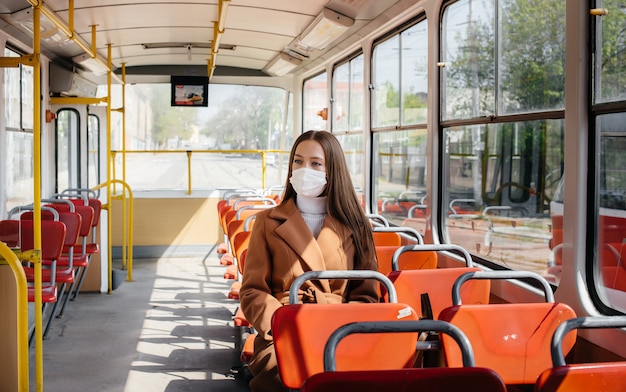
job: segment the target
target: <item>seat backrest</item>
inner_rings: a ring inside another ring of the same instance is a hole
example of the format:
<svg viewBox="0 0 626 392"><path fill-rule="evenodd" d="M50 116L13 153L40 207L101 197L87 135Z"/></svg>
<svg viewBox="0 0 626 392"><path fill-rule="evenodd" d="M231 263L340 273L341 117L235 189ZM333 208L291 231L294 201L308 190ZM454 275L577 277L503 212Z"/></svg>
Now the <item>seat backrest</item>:
<svg viewBox="0 0 626 392"><path fill-rule="evenodd" d="M615 392L624 392L624 381L626 373L626 362L606 362L602 363L579 364L552 368L545 370L539 377L536 384L536 392L585 392L592 391Z"/></svg>
<svg viewBox="0 0 626 392"><path fill-rule="evenodd" d="M58 221L59 221L65 224L66 230L64 245L66 247L75 245L78 241L80 228L82 223L82 219L81 215L75 212L63 211L58 211ZM33 211L28 211L20 215L20 220L33 220ZM48 211L42 211L42 220L54 220L53 214Z"/></svg>
<svg viewBox="0 0 626 392"><path fill-rule="evenodd" d="M535 391L540 392L574 392L593 391L616 392L623 391L626 372L626 361L614 362L566 364L562 349L563 340L570 330L582 328L621 328L626 327L626 316L600 316L598 317L583 317L567 320L558 327L553 336L551 347L552 361L553 367L543 371L537 380Z"/></svg>
<svg viewBox="0 0 626 392"><path fill-rule="evenodd" d="M20 238L19 228L20 226L19 220L8 219L6 220L0 220L0 241L5 243L9 248L15 248L19 246Z"/></svg>
<svg viewBox="0 0 626 392"><path fill-rule="evenodd" d="M464 273L479 270L478 268L458 267L460 268L442 268L434 269L393 271L388 276L393 283L398 296L398 302L405 303L414 308L421 317L427 317L429 312L436 319L441 311L446 308L452 306L452 287L457 278ZM472 280L461 287L461 297L464 304L488 304L490 293L490 281L486 280L481 281ZM421 295L427 295L430 303L430 309L422 309Z"/></svg>
<svg viewBox="0 0 626 392"><path fill-rule="evenodd" d="M460 276L453 287L453 306L443 309L438 319L450 322L460 328L468 336L473 348L477 366L491 368L499 374L506 384L534 384L540 373L551 366L549 347L552 336L558 325L576 315L568 305L555 303L549 285L538 274L522 271L508 271L486 272L468 272ZM461 284L472 278L483 279L494 279L531 278L536 279L544 284L546 303L465 304L461 303L459 290ZM459 349L444 335L442 341L443 352L448 366L460 366L461 361ZM566 351L570 350L575 342L575 334L566 338L563 345Z"/></svg>
<svg viewBox="0 0 626 392"><path fill-rule="evenodd" d="M92 207L84 205L81 200L75 199L71 200L79 200L74 206L74 211L81 216L81 224L79 232L79 237L86 238L90 234L93 224L94 215L94 211ZM45 206L53 208L60 212L70 212L71 208L66 204L58 204L48 204Z"/></svg>
<svg viewBox="0 0 626 392"><path fill-rule="evenodd" d="M462 368L422 368L364 371L350 371L318 373L306 380L300 392L341 392L350 391L369 392L392 391L424 391L455 392L459 391L470 392L506 392L506 387L497 373L490 369L475 367L466 367Z"/></svg>
<svg viewBox="0 0 626 392"><path fill-rule="evenodd" d="M245 251L247 251L251 233L250 231L241 231L235 235L233 242L233 249L237 262L238 269L240 274L243 274L245 260L242 256Z"/></svg>
<svg viewBox="0 0 626 392"><path fill-rule="evenodd" d="M102 203L99 199L95 198L89 198L89 205L93 210L93 214L92 227L96 227L99 223L100 218L102 209Z"/></svg>
<svg viewBox="0 0 626 392"><path fill-rule="evenodd" d="M393 246L398 247L402 244L402 240L400 236L397 232L389 232L373 231L372 233L374 241L374 246Z"/></svg>
<svg viewBox="0 0 626 392"><path fill-rule="evenodd" d="M323 362L324 347L331 334L339 327L347 323L359 321L378 321L417 320L417 313L405 304L395 303L346 303L342 304L291 304L283 306L275 311L272 320L272 332L281 380L287 388L299 389L308 377L324 371ZM338 369L349 370L395 369L412 366L415 359L417 333L401 333L396 336L374 333L363 337L349 336L338 346L336 354Z"/></svg>
<svg viewBox="0 0 626 392"><path fill-rule="evenodd" d="M416 230L409 227L398 226L394 227L373 227L373 235L378 264L378 271L386 275L393 271L393 256L395 251L403 245L418 245L423 244L423 239L420 233ZM431 252L428 254L424 253L418 254L404 255L401 261L402 269L412 269L435 268L437 264L437 258L436 253Z"/></svg>
<svg viewBox="0 0 626 392"><path fill-rule="evenodd" d="M59 221L41 220L41 242L42 260L57 260L60 256L62 252L65 239L66 231L65 224ZM30 220L22 220L20 223L21 249L23 251L34 249L34 229L33 227L34 221Z"/></svg>
<svg viewBox="0 0 626 392"><path fill-rule="evenodd" d="M325 346L324 361L324 372L315 374L306 380L301 391L306 392L324 391L328 392L353 390L361 392L371 392L384 390L397 391L416 390L457 391L503 392L507 389L501 378L491 369L474 367L473 352L468 340L461 330L446 322L434 320L419 320L417 321L361 322L347 324L337 329L331 336ZM433 331L447 334L455 340L464 354L464 368L414 368L408 369L336 371L335 352L339 342L350 334L382 332L387 333L397 333L406 331L427 332Z"/></svg>

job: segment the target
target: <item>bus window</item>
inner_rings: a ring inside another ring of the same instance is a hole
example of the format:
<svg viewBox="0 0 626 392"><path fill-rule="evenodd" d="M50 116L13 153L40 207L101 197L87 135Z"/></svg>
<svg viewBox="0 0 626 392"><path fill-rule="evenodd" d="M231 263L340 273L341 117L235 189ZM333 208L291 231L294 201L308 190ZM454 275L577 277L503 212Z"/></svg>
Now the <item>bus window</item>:
<svg viewBox="0 0 626 392"><path fill-rule="evenodd" d="M33 67L24 65L14 68L3 68L4 74L4 108L6 136L6 143L2 148L2 155L6 154L5 164L8 165L4 169L8 174L5 179L5 193L2 197L6 197L7 211L16 206L31 203L34 197L33 186L34 171L33 164L33 149L34 137L32 132L33 128ZM3 56L10 57L19 57L20 54L6 47Z"/></svg>
<svg viewBox="0 0 626 392"><path fill-rule="evenodd" d="M450 241L473 251L486 259L510 268L527 270L543 273L549 265L553 264L552 243L553 224L550 213L550 205L562 175L563 167L563 120L540 120L526 122L454 127L445 130L446 162L448 204L446 213L447 231Z"/></svg>
<svg viewBox="0 0 626 392"><path fill-rule="evenodd" d="M626 264L624 258L626 258L626 170L626 157L623 152L626 147L626 130L623 125L626 121L626 113L600 115L596 119L596 130L600 133L599 156L599 178L597 178L598 198L597 202L599 207L597 212L598 226L597 260L595 264L597 272L595 276L600 277L596 285L600 287L601 296L606 300L611 307L619 307L621 311L626 311L624 297L626 290Z"/></svg>
<svg viewBox="0 0 626 392"><path fill-rule="evenodd" d="M445 123L441 133L444 177L442 214L445 223L440 234L449 241L461 245L497 268L520 269L543 273L555 264L554 222L551 218L551 202L563 173L564 151L565 31L565 2L554 3L550 13L525 8L520 1L488 1L460 0L446 6L442 14L441 43L442 47L441 88L442 119Z"/></svg>
<svg viewBox="0 0 626 392"><path fill-rule="evenodd" d="M220 188L262 187L261 150L289 150L292 142L291 133L292 127L289 115L292 110L291 94L280 88L249 85L209 84L208 107L172 107L170 103L170 84L131 85L127 90L127 100L137 101L138 111L127 111L127 119L125 180L134 192L151 190L174 191L187 190L190 178L193 190L208 190ZM273 159L280 164L266 166L265 187L284 184L286 153L282 153ZM115 132L111 137L112 148L115 152L115 177L122 180L123 170L122 137L121 132ZM111 124L119 124L118 120L113 119Z"/></svg>
<svg viewBox="0 0 626 392"><path fill-rule="evenodd" d="M100 184L100 119L95 115L89 113L88 120L88 132L87 136L88 146L88 155L87 164L88 168L87 179L87 187L90 188Z"/></svg>
<svg viewBox="0 0 626 392"><path fill-rule="evenodd" d="M624 33L626 26L626 15L623 1L615 0L603 0L595 5L607 9L609 17L593 18L593 24L591 41L595 43L594 64L591 68L593 73L593 121L595 125L590 133L591 145L595 145L595 200L591 201L595 206L596 225L588 225L598 231L592 235L596 239L591 258L593 274L588 275L588 282L595 287L600 300L604 305L620 311L626 312L626 226L626 158L623 152L626 147L626 110L624 103L626 92L624 81L624 53L626 53L626 39ZM607 103L613 106L607 110Z"/></svg>
<svg viewBox="0 0 626 392"><path fill-rule="evenodd" d="M57 114L55 147L56 155L56 192L60 192L69 188L79 188L79 165L80 159L78 147L80 146L80 120L78 112L72 109L61 109Z"/></svg>
<svg viewBox="0 0 626 392"><path fill-rule="evenodd" d="M426 222L425 218L426 172L426 154L427 132L424 128L419 130L402 131L376 132L373 136L373 145L374 157L372 161L372 185L374 193L377 197L377 211L395 224L406 225L405 219L411 219L410 226L424 234Z"/></svg>
<svg viewBox="0 0 626 392"><path fill-rule="evenodd" d="M327 120L329 111L329 107L327 79L327 73L325 72L305 81L303 87L303 103L302 101L303 108L302 115L303 127L302 129L306 131L311 130L328 130Z"/></svg>

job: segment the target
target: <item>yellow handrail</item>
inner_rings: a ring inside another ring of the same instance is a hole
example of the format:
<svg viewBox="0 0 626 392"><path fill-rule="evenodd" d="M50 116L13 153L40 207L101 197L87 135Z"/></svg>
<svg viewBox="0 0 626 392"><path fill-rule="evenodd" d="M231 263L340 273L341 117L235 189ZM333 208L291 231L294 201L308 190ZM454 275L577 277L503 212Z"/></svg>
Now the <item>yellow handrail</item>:
<svg viewBox="0 0 626 392"><path fill-rule="evenodd" d="M128 192L128 203L129 209L127 214L126 207L126 203L122 201L122 222L127 224L123 226L123 238L122 261L123 266L127 268L127 281L133 282L132 272L133 252L133 217L134 213L133 208L134 201L132 191L129 185L123 181L114 179L100 184L90 189L95 190L110 186L115 183L123 185L124 191L119 195L111 195L114 197L125 200L126 198L126 192ZM108 248L108 293L112 293L112 251L111 228L111 214L112 210L110 201L102 208L108 211L109 225L107 240Z"/></svg>
<svg viewBox="0 0 626 392"><path fill-rule="evenodd" d="M266 189L266 155L269 153L289 154L289 151L273 149L263 150L258 149L242 150L205 150L201 149L195 150L187 150L177 149L175 150L126 150L122 151L124 157L128 154L141 154L145 153L152 154L186 154L187 158L187 175L188 181L187 188L187 192L190 196L192 193L192 173L191 168L192 162L191 158L193 153L201 154L205 153L210 154L257 154L262 156L262 182L261 187ZM111 150L111 163L112 176L114 179L117 177L115 167L115 156L121 151ZM122 176L125 179L125 172L126 168L124 164Z"/></svg>
<svg viewBox="0 0 626 392"><path fill-rule="evenodd" d="M17 313L17 347L18 365L17 369L18 375L18 392L29 392L29 374L28 341L28 293L26 276L17 255L4 243L0 241L0 260L7 262L11 269L14 275L16 283Z"/></svg>

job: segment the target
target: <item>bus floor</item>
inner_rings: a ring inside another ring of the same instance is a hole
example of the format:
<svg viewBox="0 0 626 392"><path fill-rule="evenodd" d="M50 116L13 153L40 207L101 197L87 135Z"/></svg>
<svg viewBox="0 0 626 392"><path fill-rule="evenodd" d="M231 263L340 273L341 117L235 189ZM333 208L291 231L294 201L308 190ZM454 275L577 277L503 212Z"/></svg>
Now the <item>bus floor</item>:
<svg viewBox="0 0 626 392"><path fill-rule="evenodd" d="M235 331L232 318L238 304L226 298L231 283L223 279L223 269L215 254L204 257L168 257L133 260L133 282L124 281L112 294L82 293L73 301L68 303L63 317L53 321L48 338L43 341L43 388L48 391L165 392L250 391L242 377L232 373L231 369L238 364L238 354L235 350ZM30 347L30 390L35 391L35 343Z"/></svg>

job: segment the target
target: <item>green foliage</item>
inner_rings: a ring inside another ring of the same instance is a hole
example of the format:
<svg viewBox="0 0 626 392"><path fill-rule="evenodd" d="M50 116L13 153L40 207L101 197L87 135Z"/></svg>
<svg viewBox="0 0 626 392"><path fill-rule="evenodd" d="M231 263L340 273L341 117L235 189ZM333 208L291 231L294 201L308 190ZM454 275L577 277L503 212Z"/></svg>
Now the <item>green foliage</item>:
<svg viewBox="0 0 626 392"><path fill-rule="evenodd" d="M282 123L283 115L283 105L279 105L284 101L284 91L279 89L273 89L251 86L242 86L237 93L231 93L218 107L216 113L209 118L207 126L202 129L201 133L215 137L220 144L227 143L234 148L256 149L275 148L277 146L268 146L268 132L274 129L275 124Z"/></svg>
<svg viewBox="0 0 626 392"><path fill-rule="evenodd" d="M197 122L197 108L175 107L171 107L170 102L170 84L155 84L153 85L148 85L152 117L152 138L159 146L165 146L169 140L177 140L181 141L189 139L192 134L192 130ZM181 146L174 146L177 148Z"/></svg>

